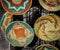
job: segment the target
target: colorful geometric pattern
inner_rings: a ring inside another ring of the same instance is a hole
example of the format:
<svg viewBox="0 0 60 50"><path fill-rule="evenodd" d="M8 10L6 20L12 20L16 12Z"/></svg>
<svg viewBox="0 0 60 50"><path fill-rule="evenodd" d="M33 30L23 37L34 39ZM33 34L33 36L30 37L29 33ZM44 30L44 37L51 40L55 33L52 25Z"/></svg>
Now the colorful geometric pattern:
<svg viewBox="0 0 60 50"><path fill-rule="evenodd" d="M20 1L20 3L18 2L19 0L17 0L17 3L15 1L16 1L16 0L14 1L13 0L2 0L2 5L5 10L8 11L9 13L11 13L11 14L15 14L15 15L17 14L20 15L23 14L28 11L31 6L32 3L32 0L23 0L23 1ZM15 3L14 2L15 2ZM15 5L14 5L15 4Z"/></svg>
<svg viewBox="0 0 60 50"><path fill-rule="evenodd" d="M10 10L15 11L19 11L17 12L22 11L28 6L28 0L24 0L24 4L21 5L23 6L13 6L10 2L10 0L5 0L6 5Z"/></svg>

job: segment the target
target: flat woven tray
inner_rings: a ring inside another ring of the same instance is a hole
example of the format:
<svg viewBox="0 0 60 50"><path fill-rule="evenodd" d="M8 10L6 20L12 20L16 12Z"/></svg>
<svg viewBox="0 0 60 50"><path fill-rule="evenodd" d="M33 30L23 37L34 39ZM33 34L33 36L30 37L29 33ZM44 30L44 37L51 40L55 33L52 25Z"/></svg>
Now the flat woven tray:
<svg viewBox="0 0 60 50"><path fill-rule="evenodd" d="M27 22L33 29L34 23L36 20L38 18L43 15L52 14L56 14L60 16L60 11L54 12L50 12L41 7L38 1L39 0L33 0L32 6L31 6L30 10L26 13L22 15L13 15L14 17L13 16L13 21L23 21ZM37 37L36 38L36 34L33 41L31 41L33 42L29 44L26 48L20 47L14 47L9 44L6 40L5 37L1 32L0 30L0 44L1 42L0 46L0 50L35 50L36 47L42 44L50 44L55 46L60 49L59 46L60 48L60 40L59 40L52 42L47 42L42 40ZM0 11L1 9L0 14L0 20L2 16L5 12L5 11L0 4ZM6 43L5 44L5 42L6 42Z"/></svg>

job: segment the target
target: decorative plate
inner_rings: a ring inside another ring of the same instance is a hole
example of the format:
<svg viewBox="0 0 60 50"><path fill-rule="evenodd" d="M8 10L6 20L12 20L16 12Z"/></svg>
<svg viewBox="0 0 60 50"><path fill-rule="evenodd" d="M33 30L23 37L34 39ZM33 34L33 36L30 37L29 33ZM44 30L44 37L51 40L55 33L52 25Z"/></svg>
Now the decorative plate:
<svg viewBox="0 0 60 50"><path fill-rule="evenodd" d="M2 0L1 2L4 9L10 13L16 15L20 15L26 13L28 11L32 4L32 0Z"/></svg>
<svg viewBox="0 0 60 50"><path fill-rule="evenodd" d="M44 8L49 11L56 11L60 10L60 0L39 0L39 2L43 8Z"/></svg>
<svg viewBox="0 0 60 50"><path fill-rule="evenodd" d="M44 44L39 46L34 50L60 50L54 46L48 44Z"/></svg>
<svg viewBox="0 0 60 50"><path fill-rule="evenodd" d="M35 33L37 36L38 37L41 39L49 42L54 41L60 39L60 17L54 14L50 14L50 15L41 16L41 17L37 19L34 25L34 29Z"/></svg>
<svg viewBox="0 0 60 50"><path fill-rule="evenodd" d="M9 23L13 21L13 15L7 12L2 16L2 18L0 22L0 27L3 32L5 32L6 28Z"/></svg>
<svg viewBox="0 0 60 50"><path fill-rule="evenodd" d="M16 22L11 22L13 23L9 24L6 30L6 37L8 41L12 44L12 46L22 47L26 47L27 45L31 43L34 37L34 33L32 28L26 23L22 21L14 21Z"/></svg>

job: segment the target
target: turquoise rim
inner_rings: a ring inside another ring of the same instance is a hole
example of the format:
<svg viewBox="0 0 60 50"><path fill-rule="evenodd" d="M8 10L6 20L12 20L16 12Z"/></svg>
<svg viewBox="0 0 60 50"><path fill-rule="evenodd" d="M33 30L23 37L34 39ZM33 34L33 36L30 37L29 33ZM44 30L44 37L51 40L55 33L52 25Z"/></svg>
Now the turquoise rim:
<svg viewBox="0 0 60 50"><path fill-rule="evenodd" d="M0 21L0 28L1 28L4 22L4 21L6 14L6 12L2 17Z"/></svg>
<svg viewBox="0 0 60 50"><path fill-rule="evenodd" d="M14 46L21 47L25 47L31 43L34 38L34 32L30 25L29 26L26 22L20 21L15 21L11 23L7 26L6 33L6 38L8 42L9 42ZM25 46L23 46L16 41L16 40L8 38L8 36L7 36L9 32L12 28L14 25L15 24L18 22L22 24L28 29L31 31L32 35L31 37L27 39L25 44L23 45Z"/></svg>

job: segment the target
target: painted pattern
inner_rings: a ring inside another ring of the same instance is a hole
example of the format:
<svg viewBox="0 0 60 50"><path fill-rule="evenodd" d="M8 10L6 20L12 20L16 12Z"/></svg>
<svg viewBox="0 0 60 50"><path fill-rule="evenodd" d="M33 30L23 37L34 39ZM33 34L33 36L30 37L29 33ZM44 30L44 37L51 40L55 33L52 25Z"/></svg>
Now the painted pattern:
<svg viewBox="0 0 60 50"><path fill-rule="evenodd" d="M2 0L2 5L5 10L12 14L16 15L20 15L26 13L28 11L32 4L32 0L20 0L22 1L16 0L18 1L14 0L16 1L12 0Z"/></svg>
<svg viewBox="0 0 60 50"><path fill-rule="evenodd" d="M28 0L24 0L24 4L21 5L23 6L13 6L10 2L10 0L8 1L9 0L5 0L6 5L10 10L20 12L18 11L23 11L28 5L29 0L28 2Z"/></svg>

